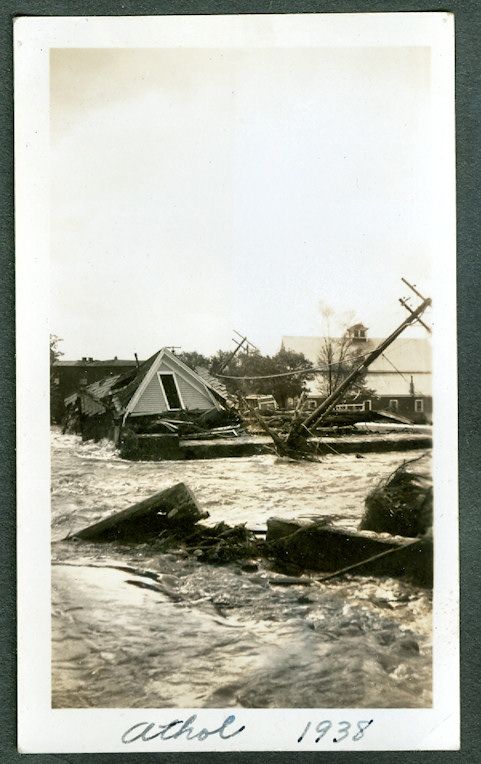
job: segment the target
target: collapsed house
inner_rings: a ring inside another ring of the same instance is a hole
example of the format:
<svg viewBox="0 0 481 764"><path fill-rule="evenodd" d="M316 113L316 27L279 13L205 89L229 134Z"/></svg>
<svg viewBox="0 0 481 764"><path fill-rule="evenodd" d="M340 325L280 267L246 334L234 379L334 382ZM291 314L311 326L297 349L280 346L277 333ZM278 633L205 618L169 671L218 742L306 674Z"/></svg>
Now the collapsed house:
<svg viewBox="0 0 481 764"><path fill-rule="evenodd" d="M138 365L138 361L131 359L119 359L116 355L113 359L99 360L92 357L84 357L78 360L71 360L57 359L53 364L51 370L51 392L50 397L51 417L53 422L60 423L65 416L65 399L77 391L80 386L86 387L109 376L115 375L119 376L134 370Z"/></svg>
<svg viewBox="0 0 481 764"><path fill-rule="evenodd" d="M225 412L228 407L226 390L204 370L194 370L186 365L170 349L164 348L136 367L122 374L112 374L87 386L83 386L65 399L66 414L63 429L79 433L86 439L108 438L118 444L123 429L128 425L137 428L144 423L148 428L157 417L179 419L188 414L210 417L210 422L215 421L215 412Z"/></svg>

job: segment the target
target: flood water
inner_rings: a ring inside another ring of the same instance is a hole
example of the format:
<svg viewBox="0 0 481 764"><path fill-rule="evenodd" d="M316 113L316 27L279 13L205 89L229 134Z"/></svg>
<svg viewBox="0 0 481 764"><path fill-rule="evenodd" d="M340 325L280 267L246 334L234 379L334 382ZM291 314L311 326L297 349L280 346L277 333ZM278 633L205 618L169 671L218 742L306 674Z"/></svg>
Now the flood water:
<svg viewBox="0 0 481 764"><path fill-rule="evenodd" d="M375 483L417 452L379 454L326 456L321 463L294 463L271 456L184 462L130 462L119 459L110 443L83 443L76 437L52 432L52 701L54 707L425 707L431 704L431 591L397 580L348 576L322 584L303 575L304 585L278 586L274 582L282 578L259 559L257 570L243 571L240 563L212 567L180 552L161 553L151 545L127 546L64 541L66 535L182 480L194 491L201 508L210 512L209 522L246 523L248 527L262 527L269 516L296 518L327 515L339 525L353 530L362 516L364 498Z"/></svg>

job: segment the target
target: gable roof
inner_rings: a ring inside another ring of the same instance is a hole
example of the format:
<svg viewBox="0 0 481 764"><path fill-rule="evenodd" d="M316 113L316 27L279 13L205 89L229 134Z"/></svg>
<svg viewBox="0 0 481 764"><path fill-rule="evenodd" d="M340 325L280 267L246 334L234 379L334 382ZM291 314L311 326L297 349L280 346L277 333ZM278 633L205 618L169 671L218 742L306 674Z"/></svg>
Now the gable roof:
<svg viewBox="0 0 481 764"><path fill-rule="evenodd" d="M163 362L170 366L193 386L209 397L214 405L216 399L226 399L219 386L214 387L215 380L207 374L207 378L185 364L170 350L163 348L137 367L121 374L107 376L68 396L65 400L65 404L69 405L80 399L83 412L88 415L93 415L104 412L109 408L113 407L118 413L123 413L125 417L132 412L147 386Z"/></svg>
<svg viewBox="0 0 481 764"><path fill-rule="evenodd" d="M368 369L368 372L406 372L431 373L432 368L431 357L431 345L429 339L419 338L407 338L399 337L387 348L381 356L374 361ZM321 353L325 337L285 336L282 339L282 346L287 350L303 353L307 360L318 366L318 359ZM354 345L362 350L363 354L370 353L382 342L384 338L372 338ZM333 338L334 342L340 338Z"/></svg>
<svg viewBox="0 0 481 764"><path fill-rule="evenodd" d="M113 374L96 381L65 398L65 406L71 405L79 400L83 413L89 416L102 413L113 408L117 413L127 415L132 412L150 381L163 362L173 369L194 387L212 400L212 405L216 406L216 400L226 401L227 390L204 369L196 370L192 369L170 350L164 347L138 366L121 374Z"/></svg>

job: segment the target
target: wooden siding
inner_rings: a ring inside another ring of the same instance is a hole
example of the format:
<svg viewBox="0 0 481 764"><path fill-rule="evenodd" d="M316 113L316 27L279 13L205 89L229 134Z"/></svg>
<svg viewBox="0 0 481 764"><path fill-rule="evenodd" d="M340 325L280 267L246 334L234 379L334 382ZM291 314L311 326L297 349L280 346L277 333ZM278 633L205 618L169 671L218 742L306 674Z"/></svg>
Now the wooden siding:
<svg viewBox="0 0 481 764"><path fill-rule="evenodd" d="M151 379L132 412L133 415L148 414L154 414L161 413L168 410L160 385L157 375L155 373L152 379Z"/></svg>
<svg viewBox="0 0 481 764"><path fill-rule="evenodd" d="M143 415L161 413L168 410L158 376L157 371L161 373L174 371L175 378L184 406L188 410L196 409L207 410L216 407L206 391L200 391L201 382L195 387L174 370L170 365L161 362L158 369L144 391L131 414L136 415Z"/></svg>

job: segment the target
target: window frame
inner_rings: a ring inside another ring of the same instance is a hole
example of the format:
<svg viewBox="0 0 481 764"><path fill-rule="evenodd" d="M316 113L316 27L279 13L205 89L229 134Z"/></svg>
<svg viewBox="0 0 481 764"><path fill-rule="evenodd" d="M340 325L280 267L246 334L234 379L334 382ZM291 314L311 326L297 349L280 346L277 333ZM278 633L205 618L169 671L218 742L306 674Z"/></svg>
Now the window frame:
<svg viewBox="0 0 481 764"><path fill-rule="evenodd" d="M186 409L180 390L176 377L175 372L171 371L163 371L157 370L157 376L160 388L162 392L166 406L168 411L178 411ZM169 404L166 392L162 380L162 376L172 376L174 384L176 389L180 404L180 407L171 407Z"/></svg>

